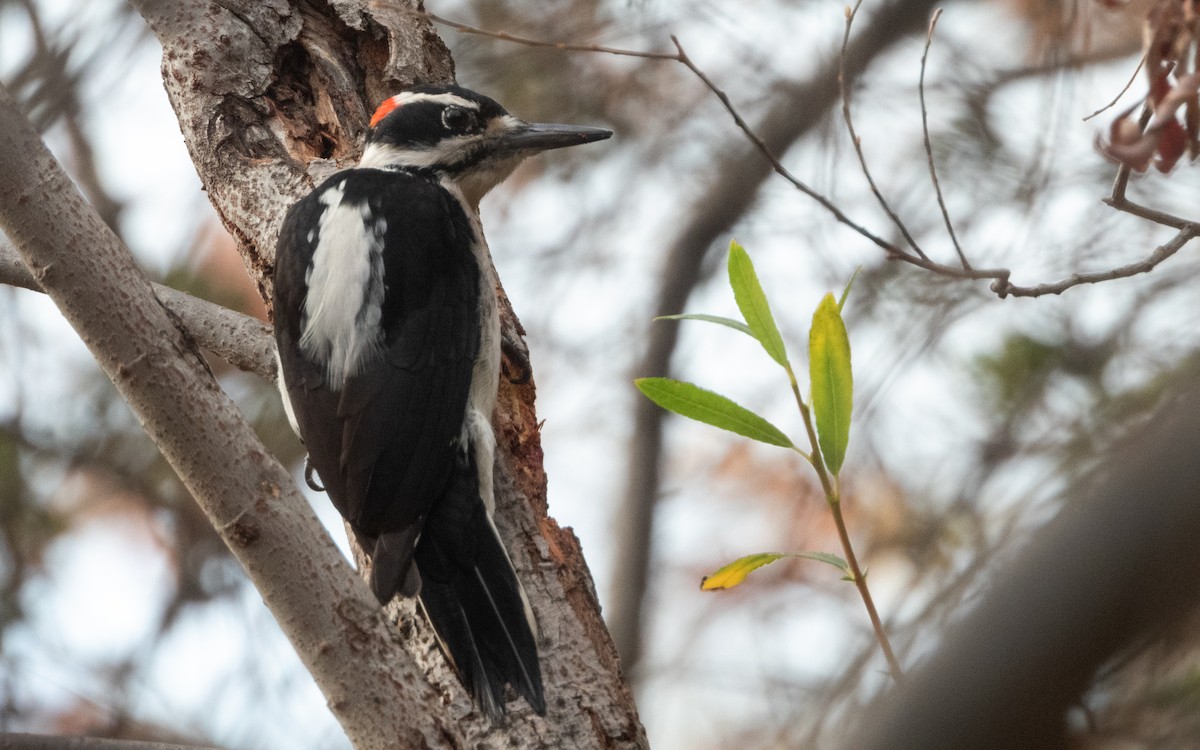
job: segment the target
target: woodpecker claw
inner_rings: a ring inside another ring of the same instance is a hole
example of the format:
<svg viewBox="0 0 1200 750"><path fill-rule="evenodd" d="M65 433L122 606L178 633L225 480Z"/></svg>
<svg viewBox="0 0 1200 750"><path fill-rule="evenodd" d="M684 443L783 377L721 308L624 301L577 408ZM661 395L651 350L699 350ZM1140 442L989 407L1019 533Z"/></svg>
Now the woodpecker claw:
<svg viewBox="0 0 1200 750"><path fill-rule="evenodd" d="M317 481L314 467L312 465L309 456L305 456L305 464L304 475L306 483L310 489L319 492L324 492L326 488Z"/></svg>

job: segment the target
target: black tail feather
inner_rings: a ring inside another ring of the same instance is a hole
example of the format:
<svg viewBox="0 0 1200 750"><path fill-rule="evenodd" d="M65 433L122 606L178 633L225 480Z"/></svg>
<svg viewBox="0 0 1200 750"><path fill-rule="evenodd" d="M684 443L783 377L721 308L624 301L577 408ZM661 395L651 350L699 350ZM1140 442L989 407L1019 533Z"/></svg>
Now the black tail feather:
<svg viewBox="0 0 1200 750"><path fill-rule="evenodd" d="M421 574L421 603L439 639L463 682L484 712L495 722L504 716L504 685L511 684L540 715L546 711L535 636L519 581L478 493L474 462L468 453L457 465L446 492L428 516L414 557Z"/></svg>
<svg viewBox="0 0 1200 750"><path fill-rule="evenodd" d="M418 594L421 587L421 580L417 566L413 565L414 550L420 531L420 525L414 524L402 530L383 533L376 539L371 552L372 563L370 584L373 592L381 604L385 604L397 594L408 597Z"/></svg>

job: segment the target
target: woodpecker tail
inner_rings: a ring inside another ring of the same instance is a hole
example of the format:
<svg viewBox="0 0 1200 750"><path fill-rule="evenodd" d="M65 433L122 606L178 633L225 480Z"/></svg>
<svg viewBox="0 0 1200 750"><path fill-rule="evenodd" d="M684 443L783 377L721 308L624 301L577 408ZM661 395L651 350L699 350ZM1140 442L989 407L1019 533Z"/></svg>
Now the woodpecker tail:
<svg viewBox="0 0 1200 750"><path fill-rule="evenodd" d="M414 551L421 530L419 524L413 524L400 531L382 533L375 541L370 554L372 562L370 584L373 592L380 603L385 605L397 594L406 597L417 595L421 587L421 580L417 567L413 565Z"/></svg>
<svg viewBox="0 0 1200 750"><path fill-rule="evenodd" d="M469 692L494 723L505 715L504 684L511 684L541 716L546 712L535 634L536 626L516 574L479 493L474 451L468 449L458 460L445 494L434 506L426 520L415 554L421 580L420 602L442 646Z"/></svg>

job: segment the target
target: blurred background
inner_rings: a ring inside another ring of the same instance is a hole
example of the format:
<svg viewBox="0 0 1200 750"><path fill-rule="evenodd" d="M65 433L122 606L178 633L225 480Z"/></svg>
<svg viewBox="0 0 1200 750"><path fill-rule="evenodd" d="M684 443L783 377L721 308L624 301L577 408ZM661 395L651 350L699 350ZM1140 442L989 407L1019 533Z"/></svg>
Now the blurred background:
<svg viewBox="0 0 1200 750"><path fill-rule="evenodd" d="M539 392L552 516L579 534L654 748L832 747L888 678L859 598L832 568L802 559L776 563L731 592L700 592L700 577L741 554L792 550L841 551L815 479L793 455L662 414L635 393L633 376L673 374L727 394L799 438L803 433L786 379L751 339L701 323L652 322L661 312L737 313L723 273L726 247L736 237L752 254L791 352L802 356L815 303L862 267L846 309L856 373L855 421L842 478L848 523L902 663L914 663L1058 507L1062 488L1095 468L1101 450L1144 418L1164 389L1200 368L1200 265L1190 247L1152 273L1034 299L998 299L983 282L952 280L892 261L769 170L697 77L673 62L529 47L442 28L463 85L491 95L524 119L611 127L618 136L602 145L539 156L483 202L483 218L501 277L527 331ZM230 748L343 748L349 745L252 587L74 334L43 296L0 285L0 729L200 742ZM976 267L1010 267L1015 284L1033 284L1136 261L1173 232L1102 205L1117 170L1094 147L1116 115L1147 93L1141 74L1111 110L1083 121L1120 95L1139 64L1146 5L1063 0L948 1L929 56L925 87L934 156L959 237ZM195 175L158 75L160 48L135 11L117 0L0 0L0 79L17 97L80 187L154 279L257 316L265 312ZM846 16L840 2L618 0L442 0L428 10L458 21L535 38L672 53L672 33L798 177L888 240L901 240L872 198L831 93ZM927 254L955 263L929 179L917 85L931 2L867 3L850 36L861 74L852 89L855 123L878 183ZM1084 747L1195 747L1200 741L1200 666L1195 642L1181 636L1106 669L1078 711ZM213 360L220 379L280 458L299 470L302 455L271 385ZM1189 165L1134 178L1132 198L1195 220L1200 184ZM344 529L323 496L310 499L343 545Z"/></svg>

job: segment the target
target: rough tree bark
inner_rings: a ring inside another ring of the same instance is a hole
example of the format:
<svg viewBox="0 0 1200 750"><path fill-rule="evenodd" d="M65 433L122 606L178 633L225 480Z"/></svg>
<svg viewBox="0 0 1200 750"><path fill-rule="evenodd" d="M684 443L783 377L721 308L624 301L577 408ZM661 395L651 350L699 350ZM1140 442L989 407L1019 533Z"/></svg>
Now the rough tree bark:
<svg viewBox="0 0 1200 750"><path fill-rule="evenodd" d="M219 386L190 338L157 299L129 253L81 196L7 92L0 85L0 228L11 240L35 278L73 326L242 565L328 699L330 707L357 748L461 745L461 733L444 714L418 710L439 701L407 652L397 648L365 584L353 574L284 469L265 450L244 417ZM377 707L395 702L404 710L384 712Z"/></svg>
<svg viewBox="0 0 1200 750"><path fill-rule="evenodd" d="M135 0L163 47L163 79L197 170L223 222L237 240L240 252L264 299L270 299L274 243L286 207L331 172L356 161L372 106L411 82L446 82L453 79L453 65L445 46L427 21L412 13L420 4L381 4L358 0L178 2L174 0ZM439 709L455 723L469 747L645 747L646 741L575 536L546 516L546 483L531 380L523 386L502 382L495 421L499 444L496 481L498 524L529 594L541 627L548 714L543 721L517 703L509 731L496 731L474 711L410 603L397 603L390 609L405 631L404 645L421 662L445 704ZM523 332L502 290L498 289L506 336L517 340Z"/></svg>
<svg viewBox="0 0 1200 750"><path fill-rule="evenodd" d="M282 467L268 455L198 356L189 326L210 324L212 309L184 311L164 292L157 298L125 249L73 187L5 91L0 87L0 225L31 272L28 276L6 264L3 275L26 286L39 286L58 304L243 565L312 674L355 747L538 748L645 748L645 738L576 539L546 516L546 486L532 381L519 386L503 381L496 418L499 446L496 481L499 524L541 624L548 715L543 719L517 704L507 727L493 728L473 708L409 608L397 607L402 628L390 627L363 583L352 574ZM269 299L275 237L286 207L327 174L354 161L372 105L412 81L449 81L454 67L433 28L397 3L385 7L365 0L245 1L136 0L136 5L162 44L164 81L201 180L265 299ZM244 342L224 356L262 372L261 332L251 328ZM505 333L516 340L523 332L499 288Z"/></svg>

